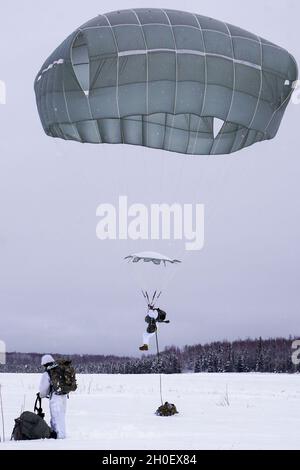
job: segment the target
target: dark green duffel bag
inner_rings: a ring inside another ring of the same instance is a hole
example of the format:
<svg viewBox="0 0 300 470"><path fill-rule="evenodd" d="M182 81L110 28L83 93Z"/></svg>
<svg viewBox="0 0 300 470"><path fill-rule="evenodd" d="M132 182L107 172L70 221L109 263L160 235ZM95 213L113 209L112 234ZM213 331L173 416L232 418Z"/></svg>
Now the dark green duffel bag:
<svg viewBox="0 0 300 470"><path fill-rule="evenodd" d="M38 413L27 411L23 412L19 418L15 419L15 425L12 433L11 440L19 441L22 440L28 440L45 439L56 438L56 433L53 431L51 429L43 418L44 414L43 416L41 405L41 401L38 396L34 409ZM37 408L37 402L39 401L40 406Z"/></svg>

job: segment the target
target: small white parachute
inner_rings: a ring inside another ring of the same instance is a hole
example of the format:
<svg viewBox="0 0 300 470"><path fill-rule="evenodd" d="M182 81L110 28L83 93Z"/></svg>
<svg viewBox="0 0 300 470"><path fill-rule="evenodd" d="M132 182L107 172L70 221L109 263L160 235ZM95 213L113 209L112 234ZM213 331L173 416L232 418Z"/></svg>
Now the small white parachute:
<svg viewBox="0 0 300 470"><path fill-rule="evenodd" d="M128 263L132 265L132 273L142 290L143 295L148 305L155 305L170 280L174 275L176 271L174 267L180 264L180 260L171 258L165 255L155 252L140 252L142 253L137 253L126 256L125 259Z"/></svg>

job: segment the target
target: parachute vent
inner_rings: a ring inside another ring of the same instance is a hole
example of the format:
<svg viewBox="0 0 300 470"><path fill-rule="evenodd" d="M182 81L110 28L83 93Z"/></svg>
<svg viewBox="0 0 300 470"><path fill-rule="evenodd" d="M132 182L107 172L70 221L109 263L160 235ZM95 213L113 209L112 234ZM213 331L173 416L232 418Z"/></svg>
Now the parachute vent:
<svg viewBox="0 0 300 470"><path fill-rule="evenodd" d="M90 73L89 70L90 63L89 58L89 53L88 48L85 37L82 33L79 33L76 38L73 44L72 53L72 62L75 74L78 81L82 89L87 96L89 93Z"/></svg>
<svg viewBox="0 0 300 470"><path fill-rule="evenodd" d="M224 121L220 119L216 118L214 118L213 121L213 130L214 138L216 138L220 132L224 124Z"/></svg>

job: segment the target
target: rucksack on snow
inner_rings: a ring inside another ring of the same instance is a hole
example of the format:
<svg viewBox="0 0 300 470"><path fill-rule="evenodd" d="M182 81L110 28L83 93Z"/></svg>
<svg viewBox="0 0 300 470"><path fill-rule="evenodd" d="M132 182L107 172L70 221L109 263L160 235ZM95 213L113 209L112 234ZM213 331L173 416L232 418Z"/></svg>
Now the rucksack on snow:
<svg viewBox="0 0 300 470"><path fill-rule="evenodd" d="M11 440L19 441L24 440L30 440L45 439L56 438L56 433L53 431L51 429L45 421L42 416L44 416L42 412L41 403L40 398L37 398L34 409L38 413L27 411L23 412L19 418L15 419L15 425L12 433ZM39 400L39 408L36 406Z"/></svg>
<svg viewBox="0 0 300 470"><path fill-rule="evenodd" d="M21 414L21 416L15 420L15 424L12 435L12 440L18 441L22 440L51 439L51 429L44 420L44 419L32 412L26 411Z"/></svg>
<svg viewBox="0 0 300 470"><path fill-rule="evenodd" d="M77 387L75 370L70 360L60 359L49 366L46 369L49 374L52 390L55 394L60 395L66 395L72 392L76 391Z"/></svg>
<svg viewBox="0 0 300 470"><path fill-rule="evenodd" d="M172 416L178 414L178 412L176 406L167 402L165 404L160 406L156 412L157 417L158 416L167 417Z"/></svg>

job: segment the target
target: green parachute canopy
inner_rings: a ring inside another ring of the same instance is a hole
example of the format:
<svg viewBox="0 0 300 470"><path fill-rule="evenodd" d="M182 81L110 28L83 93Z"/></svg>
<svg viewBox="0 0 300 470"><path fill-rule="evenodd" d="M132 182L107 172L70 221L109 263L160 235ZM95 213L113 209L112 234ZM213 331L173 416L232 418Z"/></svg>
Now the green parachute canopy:
<svg viewBox="0 0 300 470"><path fill-rule="evenodd" d="M35 90L39 114L45 131L49 136L86 143L132 144L187 154L229 154L260 141L275 138L298 76L297 65L294 59L286 50L255 35L227 23L195 14L163 9L136 9L119 11L101 15L88 22L71 34L53 53L43 65L35 80ZM216 121L221 121L221 130L216 134L214 130Z"/></svg>

